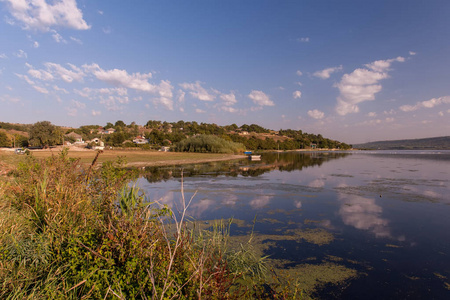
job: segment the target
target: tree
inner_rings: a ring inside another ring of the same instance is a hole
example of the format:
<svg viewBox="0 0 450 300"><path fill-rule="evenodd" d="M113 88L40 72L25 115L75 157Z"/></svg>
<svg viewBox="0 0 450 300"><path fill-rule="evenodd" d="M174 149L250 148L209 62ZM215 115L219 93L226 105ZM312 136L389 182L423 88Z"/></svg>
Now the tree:
<svg viewBox="0 0 450 300"><path fill-rule="evenodd" d="M52 146L56 144L61 141L62 132L60 131L58 127L52 124L48 121L43 121L35 123L31 126L29 134L30 136L30 141L32 146Z"/></svg>
<svg viewBox="0 0 450 300"><path fill-rule="evenodd" d="M10 140L5 132L0 132L0 147L10 147L11 145L11 140Z"/></svg>
<svg viewBox="0 0 450 300"><path fill-rule="evenodd" d="M122 128L126 127L126 124L121 120L117 120L119 121L116 121L114 126L116 130L117 129L120 128L118 127Z"/></svg>

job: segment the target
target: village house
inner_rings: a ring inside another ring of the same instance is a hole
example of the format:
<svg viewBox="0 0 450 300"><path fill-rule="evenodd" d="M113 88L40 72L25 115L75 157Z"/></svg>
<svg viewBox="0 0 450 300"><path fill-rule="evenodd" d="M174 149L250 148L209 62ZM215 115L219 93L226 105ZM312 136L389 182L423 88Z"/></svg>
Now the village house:
<svg viewBox="0 0 450 300"><path fill-rule="evenodd" d="M72 132L69 133L64 136L70 139L74 140L74 144L83 144L84 142L82 136L72 131Z"/></svg>
<svg viewBox="0 0 450 300"><path fill-rule="evenodd" d="M104 129L103 134L111 134L116 132L117 131L113 128L109 128L105 130Z"/></svg>
<svg viewBox="0 0 450 300"><path fill-rule="evenodd" d="M105 146L104 147L104 142L98 138L95 138L90 141L88 141L88 143L91 149L96 150L104 150Z"/></svg>

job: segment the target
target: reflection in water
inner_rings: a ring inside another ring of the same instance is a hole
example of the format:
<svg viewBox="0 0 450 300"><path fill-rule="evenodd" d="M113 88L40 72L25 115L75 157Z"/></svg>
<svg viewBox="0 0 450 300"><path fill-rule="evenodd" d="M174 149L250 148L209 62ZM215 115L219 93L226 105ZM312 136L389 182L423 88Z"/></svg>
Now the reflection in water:
<svg viewBox="0 0 450 300"><path fill-rule="evenodd" d="M254 209L260 209L268 205L271 200L274 197L270 196L258 196L249 202L250 206Z"/></svg>
<svg viewBox="0 0 450 300"><path fill-rule="evenodd" d="M290 171L301 170L308 167L320 166L325 162L335 159L347 157L350 153L341 153L337 152L316 154L318 153L306 153L288 152L281 155L278 153L263 153L262 160L256 163L247 159L231 161L186 165L182 166L156 167L145 167L144 171L142 175L149 182L167 181L173 178L181 178L181 170L183 170L183 177L189 177L201 176L216 177L222 175L233 177L241 176L248 177L257 177L275 170L292 172Z"/></svg>
<svg viewBox="0 0 450 300"><path fill-rule="evenodd" d="M321 188L325 186L325 182L323 178L319 178L314 180L307 185L310 187L317 188Z"/></svg>
<svg viewBox="0 0 450 300"><path fill-rule="evenodd" d="M234 207L238 201L238 196L234 194L228 194L223 198L221 203L225 206Z"/></svg>
<svg viewBox="0 0 450 300"><path fill-rule="evenodd" d="M366 230L373 232L377 238L384 237L392 237L388 226L389 221L380 217L383 210L380 206L376 204L374 199L365 198L360 196L339 194L338 199L341 203L339 214L342 218L344 224L352 226L357 229Z"/></svg>
<svg viewBox="0 0 450 300"><path fill-rule="evenodd" d="M192 217L197 218L201 218L204 212L207 211L213 207L215 203L215 201L211 199L209 199L203 198L205 199L201 199L197 202L191 204L189 208L189 215Z"/></svg>

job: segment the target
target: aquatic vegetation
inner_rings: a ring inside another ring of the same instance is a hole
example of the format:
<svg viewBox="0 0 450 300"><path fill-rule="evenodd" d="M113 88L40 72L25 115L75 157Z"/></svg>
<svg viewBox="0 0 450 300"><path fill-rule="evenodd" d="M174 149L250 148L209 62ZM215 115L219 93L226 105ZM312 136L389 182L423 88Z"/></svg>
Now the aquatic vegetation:
<svg viewBox="0 0 450 300"><path fill-rule="evenodd" d="M334 239L334 235L324 229L320 228L315 228L313 229L297 229L287 230L286 233L288 236L292 236L293 239L298 240L304 240L309 243L321 246L324 245L331 243Z"/></svg>

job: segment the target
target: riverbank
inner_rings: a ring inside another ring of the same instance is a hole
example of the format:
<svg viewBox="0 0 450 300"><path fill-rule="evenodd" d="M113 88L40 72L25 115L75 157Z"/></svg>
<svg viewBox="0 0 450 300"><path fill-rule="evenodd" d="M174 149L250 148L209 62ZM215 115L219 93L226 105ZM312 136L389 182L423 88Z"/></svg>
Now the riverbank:
<svg viewBox="0 0 450 300"><path fill-rule="evenodd" d="M97 163L101 163L115 160L119 157L123 157L126 162L126 167L136 167L157 166L185 164L232 160L237 159L246 158L245 155L202 153L168 152L144 150L134 150L104 150L98 158ZM68 153L68 157L80 159L82 164L91 164L98 152L97 151L74 147L70 147ZM38 158L47 158L53 155L57 155L62 151L62 146L50 149L31 150L32 155ZM0 156L5 158L9 157L8 161L12 159L19 160L22 155L18 155L14 153L14 149L8 148L0 148Z"/></svg>

